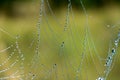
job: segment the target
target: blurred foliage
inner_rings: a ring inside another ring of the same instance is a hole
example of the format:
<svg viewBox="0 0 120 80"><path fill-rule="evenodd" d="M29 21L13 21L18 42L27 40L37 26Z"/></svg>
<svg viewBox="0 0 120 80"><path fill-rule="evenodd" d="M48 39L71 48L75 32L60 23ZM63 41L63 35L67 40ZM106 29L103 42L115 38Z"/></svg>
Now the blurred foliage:
<svg viewBox="0 0 120 80"><path fill-rule="evenodd" d="M109 4L112 3L118 3L116 4L120 3L120 0L82 0L85 5L85 7L90 8L99 8L104 7L104 6ZM51 0L51 4L54 9L59 8L65 4L69 3L68 2L68 0ZM72 6L73 6L78 9L81 8L80 1L81 0L71 0L72 4Z"/></svg>
<svg viewBox="0 0 120 80"><path fill-rule="evenodd" d="M0 0L0 11L2 11L3 13L3 11L9 16L14 16L14 8L15 6L14 7L15 3L19 3L23 2L21 3L30 1L32 0Z"/></svg>
<svg viewBox="0 0 120 80"><path fill-rule="evenodd" d="M19 3L31 2L32 0L0 0L0 10L1 12L5 12L8 16L14 16L14 11L15 13L14 7L18 7L17 6L13 6L17 3L21 4ZM96 8L100 8L104 6L109 4L110 3L115 3L120 4L120 0L82 0L86 8L93 8L91 9ZM68 0L48 0L50 3L53 10L60 10L57 8L60 8L66 6L68 4ZM71 0L72 4L73 7L77 9L81 9L80 0ZM35 1L36 1L38 0L33 0Z"/></svg>

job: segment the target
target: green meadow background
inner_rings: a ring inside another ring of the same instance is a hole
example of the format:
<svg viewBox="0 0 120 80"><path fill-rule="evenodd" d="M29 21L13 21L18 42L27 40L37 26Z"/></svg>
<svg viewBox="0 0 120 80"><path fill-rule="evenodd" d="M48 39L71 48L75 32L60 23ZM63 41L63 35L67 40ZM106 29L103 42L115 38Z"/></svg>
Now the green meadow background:
<svg viewBox="0 0 120 80"><path fill-rule="evenodd" d="M110 42L111 39L111 45L113 45L116 38L119 30L120 12L120 1L118 0L83 0L83 3L86 9L88 17L87 18L86 17L85 13L82 8L79 0L72 0L72 13L70 10L69 17L67 27L67 31L64 31L64 27L66 23L67 6L68 4L67 0L49 0L50 5L51 7L49 8L46 3L44 7L45 13L43 13L42 20L39 26L40 26L40 44L37 43L38 35L37 37L38 28L37 30L37 25L39 20L40 12L40 0L29 0L31 1L25 0L5 0L0 2L0 50L2 50L6 48L12 44L15 44L16 40L15 38L18 34L21 37L18 39L19 47L25 58L24 63L24 68L25 76L29 76L31 73L37 76L38 77L34 80L77 80L75 76L78 76L79 80L88 80L94 80L96 79L100 76L99 73L102 75L104 74L105 65L104 67L106 56L107 58ZM119 80L119 75L120 71L119 69L120 65L119 52L119 47L118 49L113 66L112 70L109 75L107 80ZM7 50L3 53L0 53L0 63L2 64L4 60L8 59L11 53L15 48L15 46ZM2 73L0 73L0 77L3 77L8 76L13 73L17 70L20 64L20 62L18 62L15 66L8 70ZM10 66L11 63L15 62L16 57L18 56L17 51L12 57L5 65L1 66L0 65L0 70L3 70ZM35 52L38 45L39 45L40 49L39 47L40 54L38 56ZM87 33L85 26L89 27ZM6 79L9 80L18 80L20 79L15 79L11 78L13 79ZM50 8L51 8L53 13L51 13ZM114 26L117 26L114 28L110 28ZM28 80L32 78L30 77L29 77ZM88 22L87 24L87 19L88 18ZM33 67L30 66L33 65ZM86 55L81 55L84 54ZM99 59L100 56L100 61ZM33 64L32 62L33 59ZM81 68L80 70L78 69Z"/></svg>

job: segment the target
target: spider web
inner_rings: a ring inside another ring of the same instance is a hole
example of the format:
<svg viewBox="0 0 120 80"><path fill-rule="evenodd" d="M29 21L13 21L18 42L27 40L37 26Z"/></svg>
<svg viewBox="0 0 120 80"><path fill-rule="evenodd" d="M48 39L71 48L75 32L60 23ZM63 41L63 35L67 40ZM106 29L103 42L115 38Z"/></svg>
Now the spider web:
<svg viewBox="0 0 120 80"><path fill-rule="evenodd" d="M73 9L71 0L66 1L68 2L65 8L64 16L58 15L61 17L58 17L52 9L51 5L49 0L41 0L40 5L40 9L38 21L36 26L36 30L35 34L32 35L33 40L28 44L30 44L27 49L30 50L31 60L27 62L26 59L26 55L20 46L24 45L20 42L20 36L15 37L15 38L6 31L1 28L0 27L0 31L8 35L8 36L13 38L13 43L9 46L4 49L0 50L0 59L1 57L0 66L0 80L107 80L107 79L112 77L112 75L109 76L109 75L116 64L116 60L120 57L116 56L119 51L118 52L119 36L120 38L119 31L119 23L116 24L111 26L109 25L103 27L97 28L94 29L100 29L99 34L102 30L101 34L95 35L98 36L102 36L102 38L92 38L95 36L92 34L96 34L99 32L93 33L95 32L91 32L93 28L92 29L89 22L90 20L89 15L85 7L85 3L81 0L79 2L80 6L81 4L83 14L78 14L80 15L84 15L84 19L76 21L76 14ZM28 65L24 64L25 60L27 64ZM99 44L102 43L103 45ZM95 46L98 45L100 46Z"/></svg>

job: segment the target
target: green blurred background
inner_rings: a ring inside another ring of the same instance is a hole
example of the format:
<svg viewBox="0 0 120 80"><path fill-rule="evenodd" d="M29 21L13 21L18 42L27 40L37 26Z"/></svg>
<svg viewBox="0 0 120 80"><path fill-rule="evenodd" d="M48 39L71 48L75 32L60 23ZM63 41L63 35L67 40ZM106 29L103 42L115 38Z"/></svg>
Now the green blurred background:
<svg viewBox="0 0 120 80"><path fill-rule="evenodd" d="M40 1L38 0L1 0L0 3L0 11L3 12L4 12L8 15L14 16L16 14L13 14L17 11L15 11L15 7L17 7L16 4L24 4L22 3L27 4L33 2ZM84 3L86 8L92 8L90 9L98 8L102 8L106 6L107 5L114 4L119 5L120 3L120 1L118 0L84 0L83 3ZM67 0L49 0L49 2L50 2L53 9L58 10L58 8L60 8L66 5L68 2ZM80 1L78 0L72 0L71 3L72 1L72 6L76 8L77 9L81 9Z"/></svg>
<svg viewBox="0 0 120 80"><path fill-rule="evenodd" d="M51 64L56 64L60 65L62 64L64 74L69 74L71 79L67 79L66 77L62 78L62 77L57 80L72 80L73 80L76 73L71 71L73 71L70 66L67 71L64 62L66 59L67 63L71 62L68 66L71 64L75 67L74 71L79 65L81 60L79 56L78 52L82 52L84 48L83 43L85 37L84 26L86 26L87 22L86 21L86 16L81 5L79 0L71 0L72 4L72 7L74 15L74 20L72 19L72 15L70 12L70 19L69 27L70 25L72 30L68 30L67 34L62 33L62 29L58 26L64 26L65 24L68 1L66 0L49 0L50 5L54 15L50 13L49 8L46 3L45 5L46 15L44 15L41 25L41 38L40 51L42 55L39 60L35 63L45 64L45 69L46 73L42 73L36 72L44 68L37 64L35 65L38 65L37 71L33 69L33 73L37 73L42 74L37 80L44 80L44 76L50 74L46 72L51 68ZM12 44L16 41L13 37L17 36L15 35L20 35L20 39L18 40L19 42L20 48L26 59L25 60L25 69L26 75L31 69L28 64L30 64L30 63L32 59L35 54L35 49L38 44L37 43L37 35L36 37L37 30L36 26L38 22L40 6L40 0L1 0L0 3L0 50L1 50ZM88 35L88 42L91 47L91 48L85 51L89 53L91 50L94 60L96 60L96 62L95 63L99 72L103 73L104 68L99 68L99 60L97 64L97 58L94 51L93 45L90 40L90 38L92 38L98 51L100 56L104 59L107 57L109 42L110 39L114 40L116 37L118 30L120 18L120 1L118 0L83 0L83 3L86 9L88 16L89 25L91 32L92 36ZM83 63L83 80L85 79L86 73L85 69L87 69L88 75L89 80L94 80L99 76L95 73L97 73L95 69L91 64L95 66L92 61L89 54L87 54L85 59ZM108 78L108 80L119 80L119 69L120 65L119 60L119 54L117 54L117 57L115 62L115 66L111 72ZM59 57L61 56L59 56L55 54L61 52L59 48L60 44L65 40L66 46L64 50L65 56ZM14 48L11 49L5 52L7 54L2 54L1 63L8 57L13 50ZM14 73L14 68L10 69L10 70L0 74L1 77ZM14 62L16 55L12 57L11 62L7 62L7 65L3 66L1 70L5 68L10 65L10 63ZM54 77L55 74L53 70L53 73L51 73L52 78L48 77L49 78L45 80L56 80ZM61 67L59 66L57 70L58 70L58 74L61 75L62 71ZM116 25L117 27L111 29L112 25ZM32 48L29 48L32 42L34 42ZM75 45L78 49L74 49L72 45ZM105 60L102 60L103 67L104 67ZM59 37L55 38L57 34L61 37ZM78 39L78 35L80 36L80 40ZM50 26L52 30L51 31L49 27L47 26ZM72 36L70 32L73 32ZM67 60L66 56L69 56ZM55 18L53 17L56 16ZM86 68L84 67L87 66Z"/></svg>

